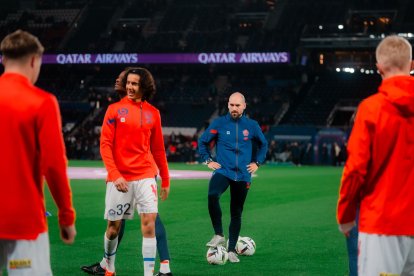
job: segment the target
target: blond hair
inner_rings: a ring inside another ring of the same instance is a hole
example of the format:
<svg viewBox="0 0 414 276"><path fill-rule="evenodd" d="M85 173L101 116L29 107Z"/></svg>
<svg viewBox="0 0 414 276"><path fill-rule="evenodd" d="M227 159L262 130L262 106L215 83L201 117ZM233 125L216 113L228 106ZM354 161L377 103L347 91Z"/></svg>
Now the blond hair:
<svg viewBox="0 0 414 276"><path fill-rule="evenodd" d="M1 41L0 48L1 51L4 56L9 59L21 59L34 54L38 55L42 55L44 51L44 48L40 42L37 37L25 31L18 30L8 35Z"/></svg>
<svg viewBox="0 0 414 276"><path fill-rule="evenodd" d="M396 35L392 35L383 39L379 44L376 49L376 57L377 63L383 66L387 70L391 69L395 69L404 70L411 63L412 55L412 49L411 44L404 38Z"/></svg>

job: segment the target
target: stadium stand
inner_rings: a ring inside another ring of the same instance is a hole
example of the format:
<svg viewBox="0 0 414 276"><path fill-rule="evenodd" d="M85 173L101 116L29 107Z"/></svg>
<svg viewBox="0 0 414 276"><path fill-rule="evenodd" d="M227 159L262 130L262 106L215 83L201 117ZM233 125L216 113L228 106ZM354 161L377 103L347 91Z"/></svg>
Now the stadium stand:
<svg viewBox="0 0 414 276"><path fill-rule="evenodd" d="M288 51L291 56L290 64L137 64L150 69L156 78L158 90L152 103L160 109L166 131L166 146L170 161L196 161L195 151L197 136L212 118L226 112L227 98L231 92L240 91L244 93L248 102L247 115L258 120L272 145L268 158L269 162L292 161L296 164L329 163L316 158L322 149L328 153L328 145L337 140L343 146L342 134L333 134L334 140L321 140L321 144L314 144L317 132L327 127L338 127L346 136L350 128L350 120L360 100L375 92L380 79L375 72L375 59L372 51L382 36L392 33L409 33L414 24L411 14L414 10L412 1L376 1L366 0L360 1L320 0L310 2L306 0L253 0L205 1L183 0L125 0L121 1L99 0L79 0L65 1L37 0L0 3L0 37L20 27L39 36L48 53L160 53L267 52ZM106 65L44 64L38 85L57 95L61 107L69 158L84 159L99 159L99 129L107 106L118 99L113 90L115 78L127 64ZM297 139L298 133L310 130L311 139ZM182 128L192 129L193 133L184 135L178 132ZM354 70L346 72L345 67Z"/></svg>

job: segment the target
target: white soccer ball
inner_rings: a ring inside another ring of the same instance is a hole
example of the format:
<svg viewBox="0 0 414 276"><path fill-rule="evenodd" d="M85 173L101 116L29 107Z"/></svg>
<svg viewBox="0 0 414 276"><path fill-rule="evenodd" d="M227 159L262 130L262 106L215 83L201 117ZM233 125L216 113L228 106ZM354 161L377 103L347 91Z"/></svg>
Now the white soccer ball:
<svg viewBox="0 0 414 276"><path fill-rule="evenodd" d="M249 237L240 237L237 242L236 247L236 252L240 255L250 256L254 254L256 249L256 245L254 241L254 240Z"/></svg>
<svg viewBox="0 0 414 276"><path fill-rule="evenodd" d="M207 252L206 257L209 264L218 265L223 265L227 262L228 258L228 253L225 247L219 245L216 247L210 247Z"/></svg>

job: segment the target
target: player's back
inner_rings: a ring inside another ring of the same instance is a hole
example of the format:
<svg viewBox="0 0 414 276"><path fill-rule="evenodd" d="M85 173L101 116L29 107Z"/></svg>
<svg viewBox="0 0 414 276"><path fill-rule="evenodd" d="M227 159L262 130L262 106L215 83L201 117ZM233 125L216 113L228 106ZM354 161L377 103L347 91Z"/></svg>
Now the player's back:
<svg viewBox="0 0 414 276"><path fill-rule="evenodd" d="M37 232L45 230L44 205L42 194L42 181L40 139L50 139L53 144L53 137L41 137L40 130L44 126L42 121L48 116L57 116L50 107L55 98L50 94L45 92L31 84L27 78L22 75L13 73L5 73L0 78L0 124L2 131L0 138L0 174L2 179L1 183L0 208L3 212L2 219L0 223L0 238L18 238L25 237L29 238ZM28 227L31 222L32 226Z"/></svg>
<svg viewBox="0 0 414 276"><path fill-rule="evenodd" d="M367 131L372 140L370 149L371 157L366 178L366 183L364 189L364 199L361 204L360 225L360 231L370 233L397 235L414 235L414 225L405 222L414 219L414 208L411 203L414 199L413 189L414 173L414 161L413 157L414 151L414 78L407 76L399 76L383 80L378 93L363 101L359 109L363 116ZM353 152L359 152L356 147Z"/></svg>

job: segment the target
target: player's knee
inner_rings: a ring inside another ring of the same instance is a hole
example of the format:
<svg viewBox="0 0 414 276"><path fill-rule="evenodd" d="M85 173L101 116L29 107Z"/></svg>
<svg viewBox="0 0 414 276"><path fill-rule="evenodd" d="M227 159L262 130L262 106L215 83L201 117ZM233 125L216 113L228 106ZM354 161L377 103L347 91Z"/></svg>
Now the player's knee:
<svg viewBox="0 0 414 276"><path fill-rule="evenodd" d="M218 201L218 200L220 196L218 193L209 193L208 196L208 200L214 202L214 201Z"/></svg>
<svg viewBox="0 0 414 276"><path fill-rule="evenodd" d="M155 216L147 215L145 215L141 217L141 224L142 234L146 237L151 237L155 236Z"/></svg>
<svg viewBox="0 0 414 276"><path fill-rule="evenodd" d="M144 237L151 237L155 236L155 227L153 223L143 223L142 226L142 233Z"/></svg>
<svg viewBox="0 0 414 276"><path fill-rule="evenodd" d="M240 209L236 210L232 210L231 213L231 218L234 219L240 219L242 215L242 210Z"/></svg>
<svg viewBox="0 0 414 276"><path fill-rule="evenodd" d="M118 230L114 227L108 227L106 233L107 238L110 240L111 240L115 239L118 235Z"/></svg>

